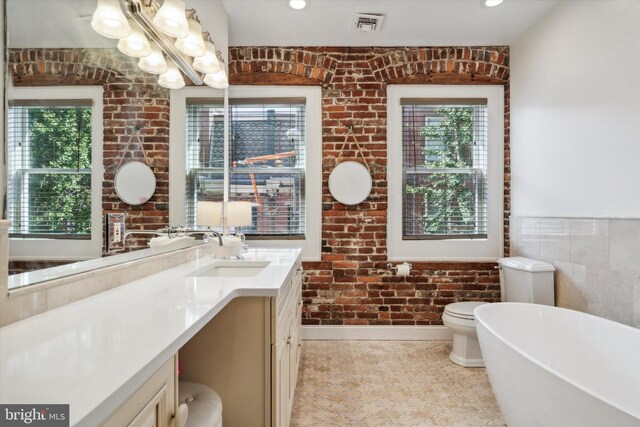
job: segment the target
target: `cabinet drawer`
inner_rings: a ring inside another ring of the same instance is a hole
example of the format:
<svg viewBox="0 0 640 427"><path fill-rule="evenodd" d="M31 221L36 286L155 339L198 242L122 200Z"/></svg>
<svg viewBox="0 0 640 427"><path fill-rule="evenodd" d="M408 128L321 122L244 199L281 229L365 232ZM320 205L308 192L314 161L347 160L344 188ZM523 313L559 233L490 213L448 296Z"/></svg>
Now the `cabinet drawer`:
<svg viewBox="0 0 640 427"><path fill-rule="evenodd" d="M293 268L293 271L288 279L286 283L285 288L280 296L276 298L276 311L277 315L281 314L285 308L290 298L292 297L296 297L291 294L294 292L300 287L302 274L302 270L301 263L297 263Z"/></svg>

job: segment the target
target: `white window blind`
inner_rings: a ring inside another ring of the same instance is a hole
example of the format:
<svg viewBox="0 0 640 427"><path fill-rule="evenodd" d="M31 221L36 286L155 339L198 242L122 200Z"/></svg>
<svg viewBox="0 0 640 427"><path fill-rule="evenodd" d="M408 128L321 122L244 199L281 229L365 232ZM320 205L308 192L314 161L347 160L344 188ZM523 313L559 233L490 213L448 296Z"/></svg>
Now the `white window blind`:
<svg viewBox="0 0 640 427"><path fill-rule="evenodd" d="M488 214L487 197L488 137L487 126L487 99L402 99L403 181L403 240L420 239L486 238Z"/></svg>
<svg viewBox="0 0 640 427"><path fill-rule="evenodd" d="M257 99L231 99L229 109L230 134L229 153L229 201L251 201L253 208L253 226L242 228L243 233L249 236L270 238L277 237L302 238L305 233L305 157L306 153L305 98L271 99ZM186 208L185 217L189 225L195 225L195 207L198 200L223 200L223 114L221 102L187 100L187 155Z"/></svg>
<svg viewBox="0 0 640 427"><path fill-rule="evenodd" d="M198 201L223 201L224 171L224 112L222 100L188 99L187 104L186 150L185 215L186 224L190 226L196 226L196 207Z"/></svg>
<svg viewBox="0 0 640 427"><path fill-rule="evenodd" d="M11 221L10 236L24 238L48 238L91 239L91 186L92 100L10 101L8 115L8 150L7 163L8 175L7 214Z"/></svg>

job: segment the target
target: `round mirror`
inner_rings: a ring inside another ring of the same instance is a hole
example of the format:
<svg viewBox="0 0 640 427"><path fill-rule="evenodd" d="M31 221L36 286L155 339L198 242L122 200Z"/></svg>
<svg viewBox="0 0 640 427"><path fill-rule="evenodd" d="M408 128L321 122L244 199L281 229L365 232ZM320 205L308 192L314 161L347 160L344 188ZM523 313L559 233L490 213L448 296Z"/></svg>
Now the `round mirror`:
<svg viewBox="0 0 640 427"><path fill-rule="evenodd" d="M368 197L372 188L372 179L369 171L363 164L353 161L347 161L339 164L334 168L329 177L329 189L334 199L345 205L355 205L360 203Z"/></svg>
<svg viewBox="0 0 640 427"><path fill-rule="evenodd" d="M132 205L140 205L146 202L153 196L156 186L156 179L154 174L150 167L144 163L136 161L131 161L119 168L115 178L115 189L119 198L126 203Z"/></svg>

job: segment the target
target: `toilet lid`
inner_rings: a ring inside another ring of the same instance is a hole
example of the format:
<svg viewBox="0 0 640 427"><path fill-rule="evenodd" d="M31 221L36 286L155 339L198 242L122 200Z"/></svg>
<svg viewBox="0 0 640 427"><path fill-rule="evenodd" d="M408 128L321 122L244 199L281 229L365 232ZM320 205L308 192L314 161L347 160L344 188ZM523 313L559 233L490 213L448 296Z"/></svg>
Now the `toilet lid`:
<svg viewBox="0 0 640 427"><path fill-rule="evenodd" d="M485 302L471 301L465 302L460 302L447 305L444 310L446 313L455 317L470 319L474 319L473 312L476 306L482 305L487 303Z"/></svg>

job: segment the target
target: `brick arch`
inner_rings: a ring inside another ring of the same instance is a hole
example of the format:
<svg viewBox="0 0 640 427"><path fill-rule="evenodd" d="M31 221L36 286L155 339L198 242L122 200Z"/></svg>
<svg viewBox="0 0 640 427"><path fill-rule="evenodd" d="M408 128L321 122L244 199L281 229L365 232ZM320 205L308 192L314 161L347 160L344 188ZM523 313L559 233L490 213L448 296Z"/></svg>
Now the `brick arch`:
<svg viewBox="0 0 640 427"><path fill-rule="evenodd" d="M231 47L229 51L229 71L231 84L280 84L303 85L326 85L332 80L340 60L339 56L331 53L322 48L303 48L255 47Z"/></svg>
<svg viewBox="0 0 640 427"><path fill-rule="evenodd" d="M429 47L419 48L380 49L377 56L369 60L369 64L376 80L380 82L400 84L405 83L454 83L464 84L476 83L507 84L509 80L508 49L504 47Z"/></svg>
<svg viewBox="0 0 640 427"><path fill-rule="evenodd" d="M136 65L134 60L118 53L111 49L9 49L9 71L15 86L84 85L102 85L112 82L122 82L136 79Z"/></svg>

